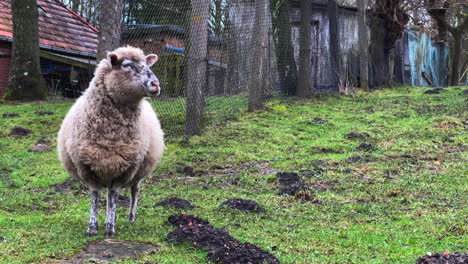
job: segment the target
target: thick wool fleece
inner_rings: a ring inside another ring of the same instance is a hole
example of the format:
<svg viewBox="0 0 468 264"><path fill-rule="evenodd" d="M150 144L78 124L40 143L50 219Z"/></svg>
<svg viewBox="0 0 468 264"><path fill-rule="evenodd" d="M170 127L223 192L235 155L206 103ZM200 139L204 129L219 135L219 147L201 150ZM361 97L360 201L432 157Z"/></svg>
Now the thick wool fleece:
<svg viewBox="0 0 468 264"><path fill-rule="evenodd" d="M159 163L164 149L163 133L158 119L150 104L144 99L134 96L139 100L128 100L134 95L133 91L126 91L127 78L125 74L118 74L113 71L111 63L108 59L103 59L99 64L95 72L95 76L86 92L79 98L70 110L63 122L58 135L58 150L60 160L69 173L83 182L91 189L102 187L124 187L138 183L142 178L151 173L155 165ZM128 58L138 61L145 61L145 56L141 50L125 46L112 52L120 58Z"/></svg>

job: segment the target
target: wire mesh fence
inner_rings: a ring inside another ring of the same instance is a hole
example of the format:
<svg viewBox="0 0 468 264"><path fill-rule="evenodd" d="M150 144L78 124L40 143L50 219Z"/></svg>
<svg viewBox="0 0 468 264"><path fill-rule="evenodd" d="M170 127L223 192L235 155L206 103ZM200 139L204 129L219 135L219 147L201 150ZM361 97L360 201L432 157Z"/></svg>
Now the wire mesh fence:
<svg viewBox="0 0 468 264"><path fill-rule="evenodd" d="M303 3L299 0L188 0L169 1L155 0L95 0L91 1L63 0L64 4L85 23L91 23L99 29L99 42L109 50L114 47L127 45L142 48L146 54L155 53L160 57L152 69L160 81L162 90L160 97L150 100L158 113L169 139L195 135L226 121L235 119L246 112L261 109L267 100L279 96L309 94L320 92L349 92L359 86L360 74L358 24L358 11L356 7L338 6L332 11L326 0L305 0L312 10L304 22ZM430 57L434 52L414 44L415 38L403 37L399 46L411 48L399 49L393 53L394 60L393 75L401 76L401 83L413 84L417 80L419 85L430 85L425 79L434 79L437 72L431 75L427 70L426 60L416 60L411 56ZM75 67L74 76L54 75L52 70L48 80L49 90L56 90L69 97L76 97L84 90L92 77L93 67L102 55L102 48L96 48L97 57L73 58ZM439 64L433 69L444 69L448 59L448 50L442 47L444 60L437 59ZM303 41L300 27L305 24L310 26L307 43ZM300 65L304 59L302 54L308 54L305 60L311 71L300 71ZM49 59L66 59L64 54L56 54ZM416 73L424 72L429 76L424 79ZM336 14L336 21L331 22L331 11ZM46 8L47 0L37 0ZM307 91L301 91L304 81ZM371 30L367 24L367 35ZM332 32L339 36L332 38Z"/></svg>
<svg viewBox="0 0 468 264"><path fill-rule="evenodd" d="M152 104L156 108L168 136L190 136L202 133L206 129L218 124L235 118L247 110L261 109L264 101L278 91L276 70L271 69L275 62L269 1L241 1L237 0L229 1L192 0L173 3L158 1L137 1L127 4L124 13L121 45L129 45L142 48L146 53L157 53L160 59L153 67L153 71L160 80L162 88L161 97L152 100ZM134 9L141 8L139 12Z"/></svg>

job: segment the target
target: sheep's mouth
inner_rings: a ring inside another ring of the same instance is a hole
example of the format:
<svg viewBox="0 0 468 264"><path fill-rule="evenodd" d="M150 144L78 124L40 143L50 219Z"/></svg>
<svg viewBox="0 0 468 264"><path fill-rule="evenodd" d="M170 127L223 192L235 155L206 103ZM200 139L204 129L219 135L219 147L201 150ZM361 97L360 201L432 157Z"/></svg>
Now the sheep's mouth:
<svg viewBox="0 0 468 264"><path fill-rule="evenodd" d="M160 94L160 92L161 90L159 81L150 81L146 86L146 92L147 96L152 96L150 97L159 96Z"/></svg>
<svg viewBox="0 0 468 264"><path fill-rule="evenodd" d="M145 96L148 97L156 97L160 95L161 89L158 87L156 90L154 87L150 87L142 85L143 90L144 88Z"/></svg>

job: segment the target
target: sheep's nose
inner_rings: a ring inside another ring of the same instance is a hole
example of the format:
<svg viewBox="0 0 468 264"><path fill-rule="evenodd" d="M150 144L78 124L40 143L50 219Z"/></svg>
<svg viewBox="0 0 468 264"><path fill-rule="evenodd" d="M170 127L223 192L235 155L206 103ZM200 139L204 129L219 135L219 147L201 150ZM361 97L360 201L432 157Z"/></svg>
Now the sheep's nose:
<svg viewBox="0 0 468 264"><path fill-rule="evenodd" d="M159 82L155 81L151 81L150 84L149 93L152 95L159 95L160 91L160 86Z"/></svg>

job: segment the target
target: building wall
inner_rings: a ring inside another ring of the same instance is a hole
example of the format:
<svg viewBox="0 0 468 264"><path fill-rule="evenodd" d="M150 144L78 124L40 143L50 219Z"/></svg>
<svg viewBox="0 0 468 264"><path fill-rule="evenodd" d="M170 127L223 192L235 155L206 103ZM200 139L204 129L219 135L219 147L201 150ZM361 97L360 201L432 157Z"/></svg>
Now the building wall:
<svg viewBox="0 0 468 264"><path fill-rule="evenodd" d="M0 98L2 98L6 89L8 83L8 79L10 67L11 57L11 44L7 42L4 42L0 41Z"/></svg>
<svg viewBox="0 0 468 264"><path fill-rule="evenodd" d="M312 66L311 83L318 90L326 91L330 88L333 82L332 68L330 60L329 43L330 36L329 31L329 22L327 8L320 5L313 5L313 16L311 19L311 60ZM355 64L351 60L358 47L357 15L356 11L344 8L339 8L338 19L341 58L343 71L350 73L356 71L349 66ZM294 6L291 11L291 36L294 49L294 53L297 67L299 65L300 33L300 8Z"/></svg>
<svg viewBox="0 0 468 264"><path fill-rule="evenodd" d="M448 74L449 56L450 50L448 46L443 43L435 43L432 39L429 34L425 32L406 30L403 38L398 42L403 42L402 45L397 46L403 50L397 50L396 53L405 55L404 66L405 76L404 83L413 86L419 86L426 87L433 86L442 87L448 85Z"/></svg>

